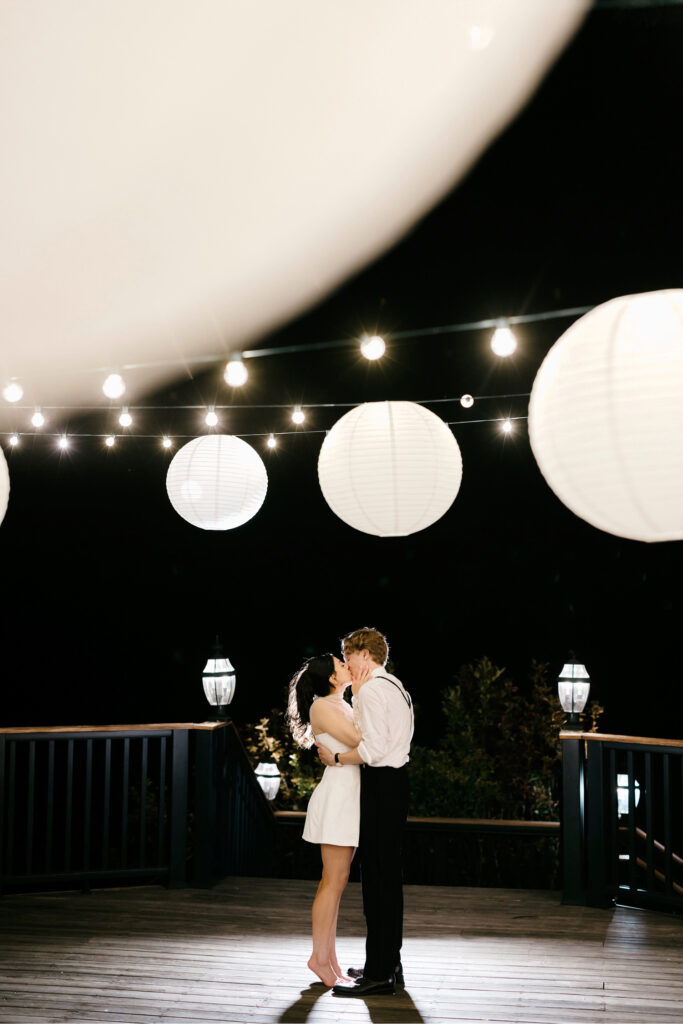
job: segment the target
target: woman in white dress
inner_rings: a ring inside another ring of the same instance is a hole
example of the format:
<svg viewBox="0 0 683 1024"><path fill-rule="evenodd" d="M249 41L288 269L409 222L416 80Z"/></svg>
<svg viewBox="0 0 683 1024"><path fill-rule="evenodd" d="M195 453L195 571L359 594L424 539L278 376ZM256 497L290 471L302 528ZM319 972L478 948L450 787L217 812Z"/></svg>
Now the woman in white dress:
<svg viewBox="0 0 683 1024"><path fill-rule="evenodd" d="M329 987L346 978L339 965L335 949L337 917L341 896L347 882L352 858L358 845L360 820L360 768L356 764L326 767L321 780L310 798L303 835L304 840L321 845L322 876L312 908L313 951L308 963L309 968ZM362 737L354 724L352 708L344 699L344 690L354 681L347 665L330 653L308 660L289 684L288 721L297 745L309 748L318 740L335 753L355 748Z"/></svg>

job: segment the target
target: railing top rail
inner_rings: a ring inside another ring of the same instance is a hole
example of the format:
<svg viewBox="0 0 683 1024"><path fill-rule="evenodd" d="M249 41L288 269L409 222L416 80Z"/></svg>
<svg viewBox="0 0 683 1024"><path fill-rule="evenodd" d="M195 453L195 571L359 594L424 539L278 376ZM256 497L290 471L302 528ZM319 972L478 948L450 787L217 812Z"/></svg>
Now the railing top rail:
<svg viewBox="0 0 683 1024"><path fill-rule="evenodd" d="M488 818L484 819L468 818L420 817L410 816L406 819L409 823L428 824L461 825L476 827L482 826L513 827L517 828L526 826L533 830L544 829L549 831L560 830L560 821L540 821L524 819L502 819ZM305 811L278 810L274 811L276 818L294 820L304 819L306 815Z"/></svg>
<svg viewBox="0 0 683 1024"><path fill-rule="evenodd" d="M672 739L641 737L613 734L605 734L597 732L586 732L562 730L560 733L560 739L582 739L591 741L595 740L612 743L622 743L630 745L646 745L650 746L683 747L683 739Z"/></svg>
<svg viewBox="0 0 683 1024"><path fill-rule="evenodd" d="M176 730L210 730L224 728L229 722L208 721L200 723L183 723L107 725L52 726L48 727L0 727L0 734L76 733L87 732L131 732L135 731L148 732Z"/></svg>

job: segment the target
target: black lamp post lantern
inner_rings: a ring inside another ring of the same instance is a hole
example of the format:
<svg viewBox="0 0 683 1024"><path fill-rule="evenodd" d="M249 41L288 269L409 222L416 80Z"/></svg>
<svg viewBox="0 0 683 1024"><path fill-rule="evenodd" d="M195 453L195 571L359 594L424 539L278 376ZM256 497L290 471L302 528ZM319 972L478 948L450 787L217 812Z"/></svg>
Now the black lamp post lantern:
<svg viewBox="0 0 683 1024"><path fill-rule="evenodd" d="M208 660L203 671L202 680L206 698L211 705L216 707L216 719L223 721L228 721L227 707L233 699L236 681L236 674L228 658L224 656L219 637L217 636L212 655Z"/></svg>
<svg viewBox="0 0 683 1024"><path fill-rule="evenodd" d="M563 724L563 729L579 729L581 725L580 714L584 709L587 702L590 689L590 678L584 665L576 661L574 653L570 652L568 660L564 665L558 679L558 692L561 705L567 716Z"/></svg>

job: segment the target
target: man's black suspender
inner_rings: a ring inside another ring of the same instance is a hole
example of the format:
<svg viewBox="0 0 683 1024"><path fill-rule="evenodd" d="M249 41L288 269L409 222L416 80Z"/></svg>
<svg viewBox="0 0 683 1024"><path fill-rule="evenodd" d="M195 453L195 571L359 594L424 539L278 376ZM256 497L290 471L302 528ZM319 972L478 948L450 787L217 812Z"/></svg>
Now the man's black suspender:
<svg viewBox="0 0 683 1024"><path fill-rule="evenodd" d="M404 690L395 682L387 677L375 676L374 679L383 679L388 682L395 686L395 688L399 691L406 701L408 707L412 709L412 700L409 694Z"/></svg>

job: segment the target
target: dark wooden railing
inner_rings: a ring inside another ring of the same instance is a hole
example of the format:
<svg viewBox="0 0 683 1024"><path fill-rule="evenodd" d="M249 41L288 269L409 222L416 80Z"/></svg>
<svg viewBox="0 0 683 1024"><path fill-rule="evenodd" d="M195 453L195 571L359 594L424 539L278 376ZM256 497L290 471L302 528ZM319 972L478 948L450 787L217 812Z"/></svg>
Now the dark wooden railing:
<svg viewBox="0 0 683 1024"><path fill-rule="evenodd" d="M232 723L212 723L45 728L16 728L0 730L0 890L24 888L85 887L96 885L157 880L171 887L209 885L227 873L269 874L274 820Z"/></svg>
<svg viewBox="0 0 683 1024"><path fill-rule="evenodd" d="M564 902L578 905L609 906L615 902L657 909L683 910L683 741L592 733L562 732L563 760L563 852Z"/></svg>
<svg viewBox="0 0 683 1024"><path fill-rule="evenodd" d="M555 888L560 884L559 867L560 823L553 821L435 818L408 817L402 854L404 879L407 884L498 886L521 888ZM276 868L279 877L316 879L320 874L319 848L301 840L305 811L275 811L278 826ZM351 879L358 880L358 863L353 861Z"/></svg>

